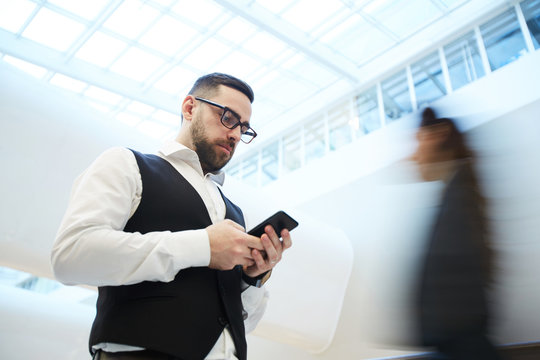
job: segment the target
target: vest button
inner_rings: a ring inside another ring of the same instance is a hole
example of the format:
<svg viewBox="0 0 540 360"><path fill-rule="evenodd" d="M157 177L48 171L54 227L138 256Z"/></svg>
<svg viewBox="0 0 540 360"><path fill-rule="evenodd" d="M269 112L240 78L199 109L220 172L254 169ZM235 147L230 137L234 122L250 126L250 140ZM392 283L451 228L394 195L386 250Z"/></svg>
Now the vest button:
<svg viewBox="0 0 540 360"><path fill-rule="evenodd" d="M221 316L219 317L218 318L218 322L223 326L227 326L228 324L228 322L226 318Z"/></svg>

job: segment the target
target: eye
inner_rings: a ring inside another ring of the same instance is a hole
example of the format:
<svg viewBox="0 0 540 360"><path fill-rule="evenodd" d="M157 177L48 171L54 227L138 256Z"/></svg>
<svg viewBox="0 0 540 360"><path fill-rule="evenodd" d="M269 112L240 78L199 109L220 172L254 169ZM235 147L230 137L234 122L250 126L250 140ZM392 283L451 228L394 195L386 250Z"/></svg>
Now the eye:
<svg viewBox="0 0 540 360"><path fill-rule="evenodd" d="M222 120L223 122L229 126L232 126L236 124L236 120L230 111L226 111L223 113Z"/></svg>
<svg viewBox="0 0 540 360"><path fill-rule="evenodd" d="M249 132L250 129L248 125L242 124L241 127L241 133L243 134L247 134L245 133Z"/></svg>

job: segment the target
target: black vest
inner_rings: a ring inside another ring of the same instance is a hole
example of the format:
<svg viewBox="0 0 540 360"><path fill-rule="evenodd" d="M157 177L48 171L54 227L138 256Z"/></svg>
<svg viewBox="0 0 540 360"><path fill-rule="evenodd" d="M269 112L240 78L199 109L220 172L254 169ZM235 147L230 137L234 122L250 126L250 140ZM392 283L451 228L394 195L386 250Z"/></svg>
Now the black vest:
<svg viewBox="0 0 540 360"><path fill-rule="evenodd" d="M131 285L100 287L96 315L90 335L90 347L99 343L106 342L137 346L170 354L185 360L203 359L215 344L227 324L234 341L238 359L245 359L247 351L241 297L241 265L230 271L220 271L204 267L194 267L180 270L172 282L158 282L146 281ZM139 206L124 228L125 232L179 231L205 228L213 223L201 197L185 178L178 173L171 164L156 155L146 155L133 151L140 170L143 187L142 199ZM226 207L226 217L244 226L243 214L239 208L223 196ZM122 259L118 258L118 266L122 266Z"/></svg>

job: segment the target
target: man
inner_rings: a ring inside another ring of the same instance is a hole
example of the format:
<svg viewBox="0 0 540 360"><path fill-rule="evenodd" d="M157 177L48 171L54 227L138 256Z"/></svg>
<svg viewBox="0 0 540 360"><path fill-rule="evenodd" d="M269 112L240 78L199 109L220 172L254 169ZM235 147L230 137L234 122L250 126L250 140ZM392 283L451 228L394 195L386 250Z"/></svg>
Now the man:
<svg viewBox="0 0 540 360"><path fill-rule="evenodd" d="M66 284L87 284L99 287L97 310L90 337L90 349L96 359L246 359L245 329L252 330L263 314L267 297L264 288L258 288L281 258L283 251L292 245L287 229L278 234L268 225L260 239L245 233L242 211L224 196L216 185L223 183L223 173L219 171L231 159L239 141L249 142L257 135L249 125L253 93L249 85L229 75L215 73L200 77L182 103L182 126L176 141L163 146L158 155L146 155L124 148L113 148L102 154L75 182L68 208L61 225L52 252L52 263L56 277Z"/></svg>

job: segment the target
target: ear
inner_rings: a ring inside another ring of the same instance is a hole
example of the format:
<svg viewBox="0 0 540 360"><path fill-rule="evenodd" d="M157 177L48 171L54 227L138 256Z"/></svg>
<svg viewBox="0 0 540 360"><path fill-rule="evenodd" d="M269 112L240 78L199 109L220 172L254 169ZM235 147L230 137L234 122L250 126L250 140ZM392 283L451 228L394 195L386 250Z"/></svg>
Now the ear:
<svg viewBox="0 0 540 360"><path fill-rule="evenodd" d="M192 95L188 95L183 101L182 104L181 109L184 121L191 121L193 117L193 112L195 105L195 99Z"/></svg>

